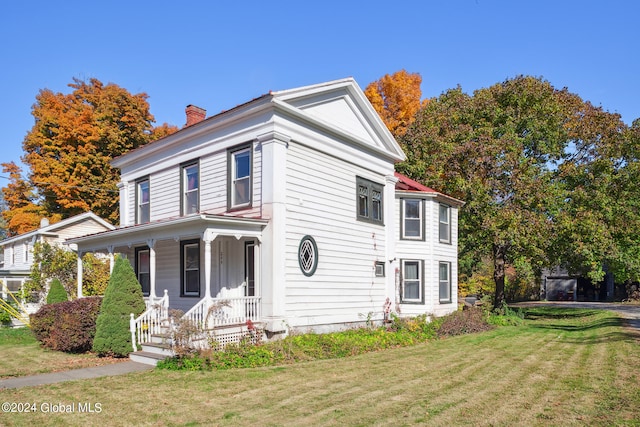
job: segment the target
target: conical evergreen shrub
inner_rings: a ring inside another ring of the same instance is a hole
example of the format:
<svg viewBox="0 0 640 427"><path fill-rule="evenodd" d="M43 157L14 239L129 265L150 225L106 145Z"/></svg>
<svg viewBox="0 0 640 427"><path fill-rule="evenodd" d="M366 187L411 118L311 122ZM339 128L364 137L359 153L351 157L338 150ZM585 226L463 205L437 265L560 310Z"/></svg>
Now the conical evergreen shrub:
<svg viewBox="0 0 640 427"><path fill-rule="evenodd" d="M105 292L100 312L96 322L96 332L93 344L93 351L102 356L126 357L129 353L133 351L129 326L131 312L137 317L146 310L141 288L130 262L122 257L118 257Z"/></svg>
<svg viewBox="0 0 640 427"><path fill-rule="evenodd" d="M68 301L68 295L64 287L59 280L56 278L52 280L49 291L46 298L46 303L49 304Z"/></svg>

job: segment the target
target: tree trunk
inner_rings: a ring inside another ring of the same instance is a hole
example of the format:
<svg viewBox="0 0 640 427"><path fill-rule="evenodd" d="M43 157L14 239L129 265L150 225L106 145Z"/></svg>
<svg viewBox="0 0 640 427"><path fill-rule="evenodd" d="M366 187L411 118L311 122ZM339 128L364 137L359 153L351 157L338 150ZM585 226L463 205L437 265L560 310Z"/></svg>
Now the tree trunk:
<svg viewBox="0 0 640 427"><path fill-rule="evenodd" d="M493 308L496 309L502 308L503 304L505 301L505 269L507 245L501 244L493 244L494 272L495 291Z"/></svg>

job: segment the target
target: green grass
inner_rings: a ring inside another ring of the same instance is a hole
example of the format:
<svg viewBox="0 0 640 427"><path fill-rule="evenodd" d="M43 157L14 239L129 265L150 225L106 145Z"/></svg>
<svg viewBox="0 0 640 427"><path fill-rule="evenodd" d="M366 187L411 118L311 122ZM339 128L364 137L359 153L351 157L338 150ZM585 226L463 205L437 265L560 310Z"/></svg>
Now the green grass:
<svg viewBox="0 0 640 427"><path fill-rule="evenodd" d="M29 328L12 328L0 327L0 379L5 378L39 374L66 370L76 368L96 366L118 362L117 360L105 358L98 358L94 355L89 353L83 354L70 354L42 349Z"/></svg>
<svg viewBox="0 0 640 427"><path fill-rule="evenodd" d="M21 389L0 391L1 402L70 403L79 402L100 403L101 413L58 413L0 414L0 425L15 426L30 425L123 425L176 426L180 425L261 426L427 425L431 426L596 425L640 425L640 338L637 332L623 328L619 319L613 313L588 310L536 309L527 310L524 325L501 327L488 332L436 340L423 344L341 358L270 367L204 372L154 370L149 372Z"/></svg>

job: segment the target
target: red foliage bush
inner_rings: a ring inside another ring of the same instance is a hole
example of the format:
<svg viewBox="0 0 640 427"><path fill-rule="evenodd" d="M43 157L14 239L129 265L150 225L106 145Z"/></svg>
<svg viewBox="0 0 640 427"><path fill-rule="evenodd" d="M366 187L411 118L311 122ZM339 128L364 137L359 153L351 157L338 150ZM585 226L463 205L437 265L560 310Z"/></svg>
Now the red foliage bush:
<svg viewBox="0 0 640 427"><path fill-rule="evenodd" d="M31 329L37 339L44 347L54 350L75 353L87 352L91 349L96 328L96 320L100 309L102 297L88 297L69 301L45 305L37 312L30 316Z"/></svg>

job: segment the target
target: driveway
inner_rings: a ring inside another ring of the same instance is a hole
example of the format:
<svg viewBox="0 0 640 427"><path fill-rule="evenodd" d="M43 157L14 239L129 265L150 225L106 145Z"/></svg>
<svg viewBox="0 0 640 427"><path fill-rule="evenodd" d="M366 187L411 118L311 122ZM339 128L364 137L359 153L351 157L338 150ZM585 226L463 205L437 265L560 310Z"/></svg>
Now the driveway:
<svg viewBox="0 0 640 427"><path fill-rule="evenodd" d="M509 305L513 307L524 307L549 306L594 309L599 309L612 311L618 313L622 319L626 319L629 325L640 330L640 305L634 304L627 304L604 302L583 302L547 301L536 301L532 302L526 302Z"/></svg>

